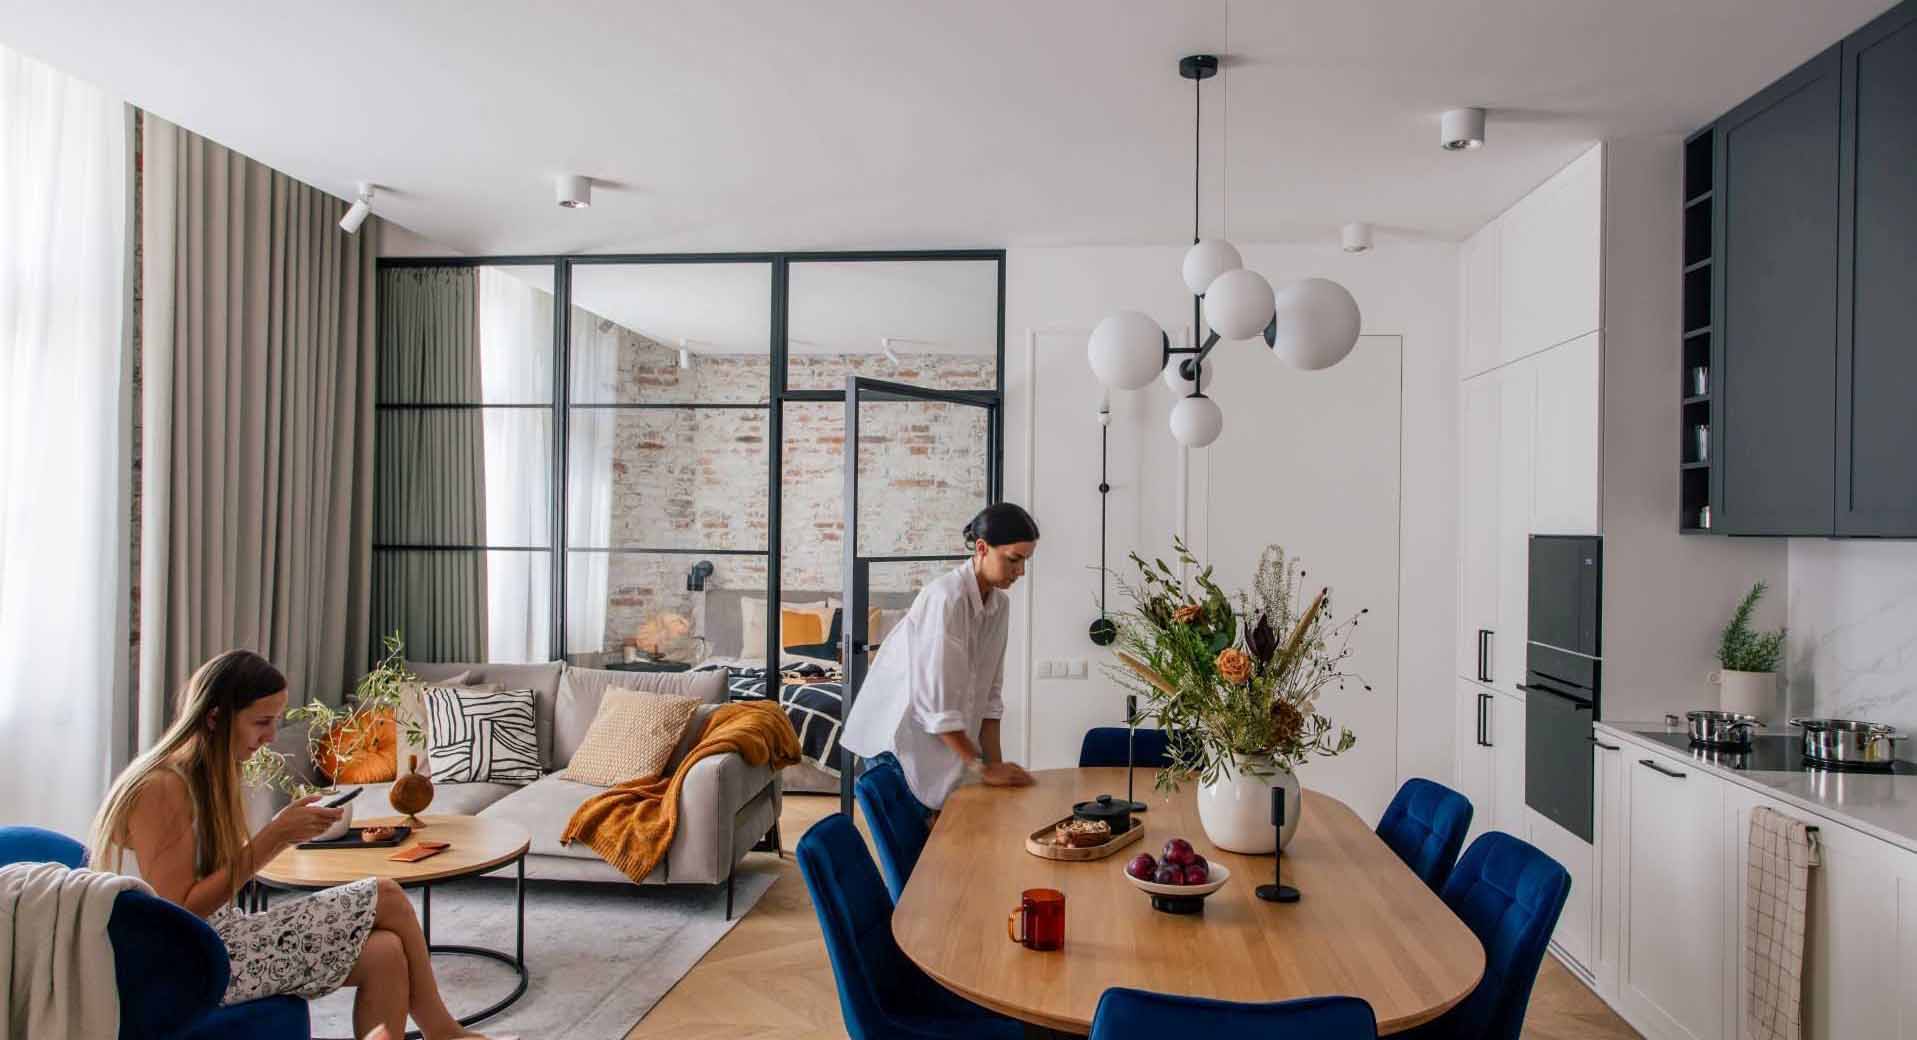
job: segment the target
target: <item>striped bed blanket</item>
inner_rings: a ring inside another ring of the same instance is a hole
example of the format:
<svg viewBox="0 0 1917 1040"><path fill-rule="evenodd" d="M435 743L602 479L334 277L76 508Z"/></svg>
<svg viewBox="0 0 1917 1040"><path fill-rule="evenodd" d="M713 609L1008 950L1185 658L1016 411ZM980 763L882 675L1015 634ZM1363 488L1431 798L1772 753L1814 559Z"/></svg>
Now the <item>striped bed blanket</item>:
<svg viewBox="0 0 1917 1040"><path fill-rule="evenodd" d="M800 738L803 761L834 777L839 776L838 761L839 739L843 721L843 682L835 678L820 677L795 681L789 676L778 684L776 700ZM733 701L767 700L768 673L766 669L731 667L728 671L729 699Z"/></svg>

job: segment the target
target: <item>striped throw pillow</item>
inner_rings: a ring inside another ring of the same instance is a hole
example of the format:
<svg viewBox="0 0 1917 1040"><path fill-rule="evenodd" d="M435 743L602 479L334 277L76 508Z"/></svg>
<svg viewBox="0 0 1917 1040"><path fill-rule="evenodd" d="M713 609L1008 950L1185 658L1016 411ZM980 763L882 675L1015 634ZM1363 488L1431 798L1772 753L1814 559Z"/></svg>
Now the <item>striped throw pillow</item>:
<svg viewBox="0 0 1917 1040"><path fill-rule="evenodd" d="M442 687L428 687L421 696L427 718L429 772L435 783L489 782L524 786L539 779L541 771L535 721L535 696L532 690L506 690L487 692Z"/></svg>

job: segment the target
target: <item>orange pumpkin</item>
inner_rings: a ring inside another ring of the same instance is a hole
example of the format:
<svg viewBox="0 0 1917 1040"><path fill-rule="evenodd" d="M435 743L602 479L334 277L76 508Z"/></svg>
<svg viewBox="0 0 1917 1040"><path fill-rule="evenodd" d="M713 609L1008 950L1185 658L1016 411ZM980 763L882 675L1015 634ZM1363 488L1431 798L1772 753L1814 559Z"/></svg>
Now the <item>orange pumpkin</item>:
<svg viewBox="0 0 1917 1040"><path fill-rule="evenodd" d="M337 784L365 784L392 781L397 777L397 724L392 711L355 715L337 724L321 743L316 754L316 766Z"/></svg>

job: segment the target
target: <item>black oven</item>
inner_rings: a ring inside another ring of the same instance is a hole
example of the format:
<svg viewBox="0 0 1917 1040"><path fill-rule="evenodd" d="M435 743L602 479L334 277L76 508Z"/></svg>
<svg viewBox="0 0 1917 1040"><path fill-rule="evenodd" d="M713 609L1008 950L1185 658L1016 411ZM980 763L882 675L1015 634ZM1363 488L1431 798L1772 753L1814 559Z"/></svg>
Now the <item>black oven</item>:
<svg viewBox="0 0 1917 1040"><path fill-rule="evenodd" d="M1525 804L1589 843L1592 839L1594 798L1592 724L1600 715L1601 541L1595 536L1538 536L1532 536L1528 588L1528 635L1526 681L1520 686L1526 692Z"/></svg>

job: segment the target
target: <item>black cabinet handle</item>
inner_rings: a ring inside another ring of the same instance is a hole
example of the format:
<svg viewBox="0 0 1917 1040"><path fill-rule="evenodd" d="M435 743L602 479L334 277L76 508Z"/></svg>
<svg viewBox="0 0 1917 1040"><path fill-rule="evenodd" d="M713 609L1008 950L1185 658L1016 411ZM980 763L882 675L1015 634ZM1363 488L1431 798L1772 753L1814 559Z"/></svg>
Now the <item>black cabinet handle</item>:
<svg viewBox="0 0 1917 1040"><path fill-rule="evenodd" d="M1668 777L1679 779L1685 778L1688 774L1668 769L1647 758L1640 760L1640 764L1651 769L1656 772Z"/></svg>
<svg viewBox="0 0 1917 1040"><path fill-rule="evenodd" d="M1590 742L1601 749L1609 751L1617 751L1622 749L1617 745L1607 744L1595 737L1589 737Z"/></svg>
<svg viewBox="0 0 1917 1040"><path fill-rule="evenodd" d="M1495 747L1494 743L1490 740L1489 717L1492 695L1488 693L1479 693L1478 715L1479 739L1480 745L1486 747Z"/></svg>
<svg viewBox="0 0 1917 1040"><path fill-rule="evenodd" d="M1478 647L1477 678L1479 682L1489 683L1493 681L1490 671L1490 640L1493 633L1492 630L1480 628L1478 632Z"/></svg>

